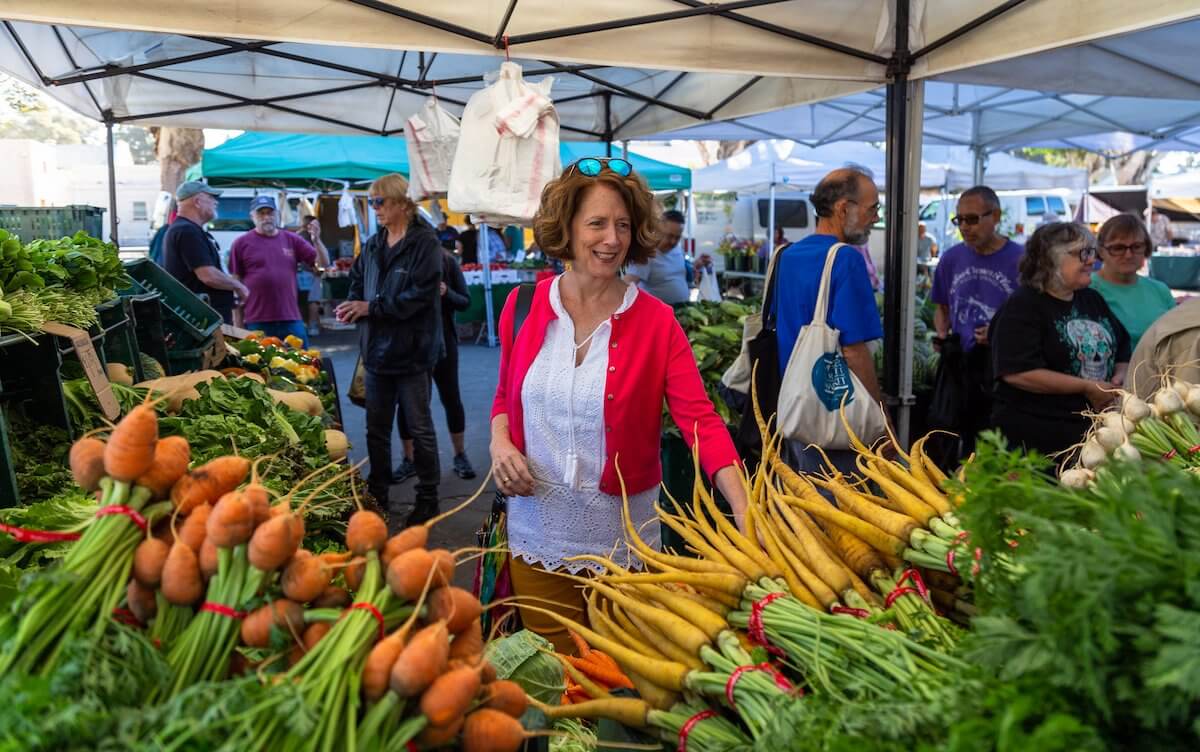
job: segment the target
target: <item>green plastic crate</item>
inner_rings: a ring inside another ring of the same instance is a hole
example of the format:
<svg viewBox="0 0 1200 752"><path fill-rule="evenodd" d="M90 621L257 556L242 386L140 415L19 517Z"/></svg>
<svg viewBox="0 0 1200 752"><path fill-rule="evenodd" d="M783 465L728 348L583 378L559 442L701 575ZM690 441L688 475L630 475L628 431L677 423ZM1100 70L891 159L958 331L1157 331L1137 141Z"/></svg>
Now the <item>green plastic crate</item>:
<svg viewBox="0 0 1200 752"><path fill-rule="evenodd" d="M139 259L125 263L125 269L134 282L133 286L122 291L123 296L157 292L161 297L161 302L164 313L164 329L166 334L175 336L171 349L189 350L206 347L222 323L221 315L161 267L148 259Z"/></svg>
<svg viewBox="0 0 1200 752"><path fill-rule="evenodd" d="M97 238L102 237L104 208L82 205L72 205L63 207L0 207L0 227L19 237L25 242L39 239L56 240L65 236L70 236L81 230Z"/></svg>
<svg viewBox="0 0 1200 752"><path fill-rule="evenodd" d="M142 293L133 295L124 295L123 299L128 302L139 353L147 355L157 361L167 374L169 348L172 343L164 327L164 306L158 293ZM137 381L147 380L148 375L142 365L140 356L137 368Z"/></svg>
<svg viewBox="0 0 1200 752"><path fill-rule="evenodd" d="M100 317L100 326L105 332L102 350L104 363L121 363L129 366L131 374L136 381L141 381L140 373L139 356L140 352L130 305L126 298L119 298L96 307Z"/></svg>

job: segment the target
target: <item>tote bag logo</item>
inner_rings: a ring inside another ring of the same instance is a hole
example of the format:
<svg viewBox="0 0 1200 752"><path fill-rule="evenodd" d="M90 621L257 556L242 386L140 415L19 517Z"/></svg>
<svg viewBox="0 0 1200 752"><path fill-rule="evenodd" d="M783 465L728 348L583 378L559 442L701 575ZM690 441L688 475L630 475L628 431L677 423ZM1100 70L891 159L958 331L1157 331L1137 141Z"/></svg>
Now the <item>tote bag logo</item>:
<svg viewBox="0 0 1200 752"><path fill-rule="evenodd" d="M828 411L832 412L839 409L844 399L847 406L852 403L854 390L852 378L845 360L839 351L825 353L815 359L812 374L812 383L819 400Z"/></svg>

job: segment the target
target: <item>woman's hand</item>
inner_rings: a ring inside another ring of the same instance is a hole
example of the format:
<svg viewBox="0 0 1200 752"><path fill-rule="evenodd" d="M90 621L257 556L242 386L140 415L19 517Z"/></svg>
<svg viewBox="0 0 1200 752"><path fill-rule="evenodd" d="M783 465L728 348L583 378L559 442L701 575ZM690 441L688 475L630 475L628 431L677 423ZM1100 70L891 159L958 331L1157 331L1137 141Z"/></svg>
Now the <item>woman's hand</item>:
<svg viewBox="0 0 1200 752"><path fill-rule="evenodd" d="M1116 396L1116 389L1113 384L1106 382L1090 381L1085 388L1083 394L1096 411L1102 410L1112 403Z"/></svg>
<svg viewBox="0 0 1200 752"><path fill-rule="evenodd" d="M534 493L534 481L525 457L515 446L510 439L504 436L493 436L490 448L496 486L501 493L510 496L528 496Z"/></svg>
<svg viewBox="0 0 1200 752"><path fill-rule="evenodd" d="M735 522L739 530L745 531L745 515L748 503L746 492L736 467L729 465L717 471L713 478L715 484L723 496L729 503L733 513Z"/></svg>

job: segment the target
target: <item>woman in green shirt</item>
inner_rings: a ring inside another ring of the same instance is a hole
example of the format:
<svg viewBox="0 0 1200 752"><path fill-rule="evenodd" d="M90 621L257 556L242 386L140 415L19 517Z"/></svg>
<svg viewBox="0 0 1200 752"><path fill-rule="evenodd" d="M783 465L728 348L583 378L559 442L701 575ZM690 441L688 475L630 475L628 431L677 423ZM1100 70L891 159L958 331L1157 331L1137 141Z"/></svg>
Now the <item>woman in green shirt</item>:
<svg viewBox="0 0 1200 752"><path fill-rule="evenodd" d="M1140 338L1156 319L1176 304L1170 289L1160 281L1138 274L1153 247L1149 234L1141 219L1132 214L1119 214L1109 219L1101 226L1098 237L1099 253L1102 263L1099 273L1092 276L1091 287L1099 292L1131 337L1131 346L1135 347Z"/></svg>

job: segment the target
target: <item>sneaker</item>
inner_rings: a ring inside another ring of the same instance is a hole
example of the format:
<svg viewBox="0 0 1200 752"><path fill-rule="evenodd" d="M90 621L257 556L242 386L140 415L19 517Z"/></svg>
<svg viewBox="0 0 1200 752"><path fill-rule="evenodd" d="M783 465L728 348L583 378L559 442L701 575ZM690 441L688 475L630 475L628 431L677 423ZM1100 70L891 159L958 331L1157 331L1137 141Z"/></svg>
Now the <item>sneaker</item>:
<svg viewBox="0 0 1200 752"><path fill-rule="evenodd" d="M464 453L459 453L453 459L453 469L456 475L462 479L472 479L476 477L476 473L473 469L467 457Z"/></svg>
<svg viewBox="0 0 1200 752"><path fill-rule="evenodd" d="M412 461L407 457L394 469L393 482L397 484L402 483L416 476L416 470Z"/></svg>

